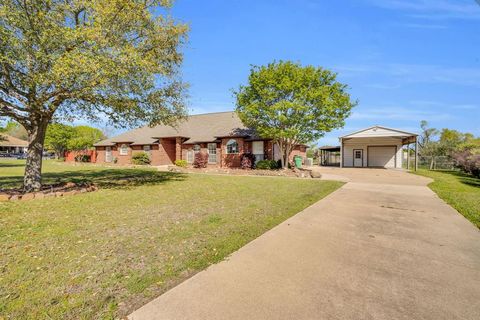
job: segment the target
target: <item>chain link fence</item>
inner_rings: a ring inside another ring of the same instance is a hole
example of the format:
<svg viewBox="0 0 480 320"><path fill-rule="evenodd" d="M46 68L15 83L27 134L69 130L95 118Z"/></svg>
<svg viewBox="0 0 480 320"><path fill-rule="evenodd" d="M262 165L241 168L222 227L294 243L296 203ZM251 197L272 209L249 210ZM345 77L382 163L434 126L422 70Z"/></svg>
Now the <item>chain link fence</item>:
<svg viewBox="0 0 480 320"><path fill-rule="evenodd" d="M434 157L430 156L419 156L418 163L418 169L441 170L456 170L455 161L451 157L447 156L438 156ZM410 168L414 168L415 164L414 156L410 158ZM407 168L407 160L405 156L403 163L405 168Z"/></svg>

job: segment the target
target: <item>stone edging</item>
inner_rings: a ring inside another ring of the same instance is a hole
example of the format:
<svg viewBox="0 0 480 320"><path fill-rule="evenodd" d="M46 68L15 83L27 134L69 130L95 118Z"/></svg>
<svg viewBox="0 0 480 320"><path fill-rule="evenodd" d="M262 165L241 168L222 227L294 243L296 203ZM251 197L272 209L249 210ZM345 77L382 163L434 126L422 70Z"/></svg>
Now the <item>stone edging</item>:
<svg viewBox="0 0 480 320"><path fill-rule="evenodd" d="M90 192L98 190L98 187L92 184L76 184L72 182L67 183L62 185L50 186L44 186L44 190L36 192L22 193L17 190L8 190L0 191L0 202L11 201L40 199L56 197L61 197L84 193Z"/></svg>

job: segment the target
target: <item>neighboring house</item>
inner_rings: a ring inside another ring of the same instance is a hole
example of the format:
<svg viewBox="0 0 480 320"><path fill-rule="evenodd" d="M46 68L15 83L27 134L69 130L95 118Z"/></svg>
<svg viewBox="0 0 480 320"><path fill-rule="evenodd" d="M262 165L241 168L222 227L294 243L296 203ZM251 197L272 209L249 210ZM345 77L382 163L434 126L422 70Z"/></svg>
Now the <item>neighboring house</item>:
<svg viewBox="0 0 480 320"><path fill-rule="evenodd" d="M173 126L160 125L153 127L147 126L129 131L118 136L101 141L95 144L97 163L110 163L127 164L131 163L132 154L143 151L149 153L152 165L166 165L173 164L175 160L185 160L189 163L193 163L195 154L202 151L209 155L209 166L230 167L239 167L242 154L248 152L255 154L257 160L270 159L276 160L280 158L277 146L273 144L271 139L266 139L256 136L253 130L245 127L234 111L193 115ZM305 158L307 145L297 145L291 155L291 160L296 155Z"/></svg>
<svg viewBox="0 0 480 320"><path fill-rule="evenodd" d="M366 167L389 168L402 168L402 147L405 145L415 144L415 153L417 156L417 134L380 126L373 126L341 137L339 138L341 145L339 149L341 157L340 164L341 167ZM418 158L415 155L415 160ZM415 163L415 168L418 166Z"/></svg>
<svg viewBox="0 0 480 320"><path fill-rule="evenodd" d="M0 134L0 154L21 154L26 153L28 144L28 142L5 134Z"/></svg>

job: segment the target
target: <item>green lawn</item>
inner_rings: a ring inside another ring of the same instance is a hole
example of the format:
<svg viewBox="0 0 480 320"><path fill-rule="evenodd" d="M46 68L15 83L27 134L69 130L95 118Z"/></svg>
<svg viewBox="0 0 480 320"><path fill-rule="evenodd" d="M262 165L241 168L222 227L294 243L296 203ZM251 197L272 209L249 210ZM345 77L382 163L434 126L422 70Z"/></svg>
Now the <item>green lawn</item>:
<svg viewBox="0 0 480 320"><path fill-rule="evenodd" d="M0 203L0 318L23 319L69 319L116 318L124 316L210 264L215 263L271 228L340 187L342 183L326 181L272 177L217 176L212 175L163 173L150 169L108 168L88 165L72 166L48 160L44 165L45 182L90 180L101 186L100 191L60 198ZM1 188L17 186L22 182L23 162L0 160L0 184Z"/></svg>
<svg viewBox="0 0 480 320"><path fill-rule="evenodd" d="M441 198L453 207L479 228L480 228L480 179L455 171L438 171L420 170L416 173L431 178L435 181L428 185Z"/></svg>

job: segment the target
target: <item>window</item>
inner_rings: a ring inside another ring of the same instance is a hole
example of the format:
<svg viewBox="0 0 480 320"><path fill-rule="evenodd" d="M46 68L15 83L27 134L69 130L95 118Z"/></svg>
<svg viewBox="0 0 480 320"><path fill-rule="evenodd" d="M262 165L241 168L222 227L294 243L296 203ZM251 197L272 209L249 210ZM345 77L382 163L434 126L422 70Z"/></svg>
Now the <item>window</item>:
<svg viewBox="0 0 480 320"><path fill-rule="evenodd" d="M215 163L217 162L216 151L216 147L217 147L216 143L209 143L208 146L208 156L209 154L208 161L210 163Z"/></svg>
<svg viewBox="0 0 480 320"><path fill-rule="evenodd" d="M119 150L119 154L122 155L128 155L128 146L126 144L122 144Z"/></svg>
<svg viewBox="0 0 480 320"><path fill-rule="evenodd" d="M143 151L149 155L151 154L151 149L150 145L144 145L143 147Z"/></svg>
<svg viewBox="0 0 480 320"><path fill-rule="evenodd" d="M198 144L195 144L193 148L194 152L196 153L200 152L201 148L202 147Z"/></svg>
<svg viewBox="0 0 480 320"><path fill-rule="evenodd" d="M362 158L362 154L361 150L356 150L355 153L355 159L360 159Z"/></svg>
<svg viewBox="0 0 480 320"><path fill-rule="evenodd" d="M236 140L232 139L228 141L226 145L227 150L226 153L229 154L235 154L239 152L238 149L238 144Z"/></svg>
<svg viewBox="0 0 480 320"><path fill-rule="evenodd" d="M188 150L187 153L187 162L189 163L193 163L194 159L194 151L192 150Z"/></svg>

